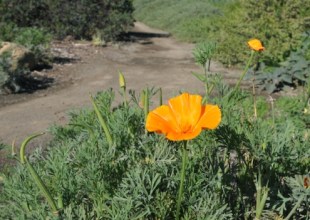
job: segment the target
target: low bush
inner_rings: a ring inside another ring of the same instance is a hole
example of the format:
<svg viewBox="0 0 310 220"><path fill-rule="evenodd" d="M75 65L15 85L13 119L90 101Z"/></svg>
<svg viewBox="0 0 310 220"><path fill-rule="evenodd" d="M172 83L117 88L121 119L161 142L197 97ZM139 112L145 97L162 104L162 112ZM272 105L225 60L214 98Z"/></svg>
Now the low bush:
<svg viewBox="0 0 310 220"><path fill-rule="evenodd" d="M23 90L22 87L23 81L25 81L24 77L30 73L30 70L43 68L44 67L51 67L50 44L52 38L51 34L47 33L44 29L32 27L18 27L13 23L0 23L0 48L2 48L2 42L14 42L12 43L8 43L12 45L10 51L6 51L9 53L0 53L0 90L2 90L6 87L11 92L19 92ZM24 52L29 55L24 61L20 60L19 56L21 56L20 52ZM12 53L17 53L14 58L11 55ZM29 63L32 65L23 65L23 63ZM23 46L23 49L20 47Z"/></svg>
<svg viewBox="0 0 310 220"><path fill-rule="evenodd" d="M69 1L59 0L55 1L43 0L37 1L29 0L25 1L15 0L4 0L0 2L0 7L1 21L6 23L11 22L15 23L18 27L35 27L44 28L55 35L57 37L62 38L70 35L81 40L81 38L91 39L93 35L100 31L104 40L114 40L118 37L132 25L133 21L131 14L133 10L131 1L127 0L106 0L76 1Z"/></svg>
<svg viewBox="0 0 310 220"><path fill-rule="evenodd" d="M305 5L302 1L294 0L284 1L271 1L267 0L261 1L254 1L241 1L238 8L233 12L225 16L218 20L219 29L222 30L218 33L211 33L213 40L218 37L219 47L219 53L217 59L226 64L233 65L244 61L246 56L244 53L246 45L242 43L254 36L262 40L267 48L261 59L269 66L274 66L283 61L290 55L291 51L295 50L300 46L303 33L309 29L309 24L307 24L307 16L310 12L310 8L309 4Z"/></svg>
<svg viewBox="0 0 310 220"><path fill-rule="evenodd" d="M309 188L307 181L310 163L309 126L304 119L303 105L295 105L291 110L281 101L271 104L260 98L257 103L258 117L253 119L252 97L244 92L234 92L219 81L214 85L217 96L207 101L219 105L222 112L222 121L220 127L213 131L204 131L196 138L190 141L187 146L188 158L185 175L184 199L181 205L181 215L183 219L255 219L271 219L290 216L296 219L309 219ZM55 138L46 152L38 149L27 158L46 185L57 207L61 219L175 219L175 214L181 164L181 153L180 142L169 141L159 134L145 133L145 113L135 101L140 97L133 97L130 103L112 108L114 94L111 90L97 94L95 102L113 139L111 145L102 126L102 121L98 122L95 112L90 109L72 113L69 125L64 127L53 127L51 130ZM1 218L24 218L36 219L55 218L43 198L40 191L32 180L27 168L22 164L18 164L14 171L3 175L3 185L0 196ZM302 98L300 103L306 103ZM294 117L287 116L294 113Z"/></svg>
<svg viewBox="0 0 310 220"><path fill-rule="evenodd" d="M4 22L0 23L0 41L7 42L12 42L24 46L36 55L37 63L40 63L40 60L47 59L48 59L49 49L52 38L52 35L48 33L45 29L33 27L18 27L16 24L12 23L2 23Z"/></svg>

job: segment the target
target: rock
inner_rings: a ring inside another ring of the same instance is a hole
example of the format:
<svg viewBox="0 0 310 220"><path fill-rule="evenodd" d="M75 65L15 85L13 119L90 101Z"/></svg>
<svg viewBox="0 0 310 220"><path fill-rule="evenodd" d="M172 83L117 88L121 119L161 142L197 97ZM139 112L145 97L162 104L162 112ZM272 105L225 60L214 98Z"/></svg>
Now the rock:
<svg viewBox="0 0 310 220"><path fill-rule="evenodd" d="M28 69L32 70L36 67L36 62L34 54L29 50L25 47L14 43L8 42L4 42L0 43L0 57L6 53L8 53L11 61L10 71L14 72L18 69Z"/></svg>

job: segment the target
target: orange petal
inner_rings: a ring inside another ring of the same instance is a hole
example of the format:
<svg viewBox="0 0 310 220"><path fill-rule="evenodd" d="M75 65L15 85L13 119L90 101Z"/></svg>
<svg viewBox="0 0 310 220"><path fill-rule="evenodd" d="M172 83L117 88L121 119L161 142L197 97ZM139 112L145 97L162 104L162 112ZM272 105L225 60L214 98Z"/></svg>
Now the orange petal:
<svg viewBox="0 0 310 220"><path fill-rule="evenodd" d="M189 96L190 108L190 113L188 117L189 117L190 123L192 126L192 128L194 128L196 124L197 124L199 120L201 115L202 105L202 97L199 95L191 95Z"/></svg>
<svg viewBox="0 0 310 220"><path fill-rule="evenodd" d="M221 113L220 108L216 105L207 105L202 107L202 112L201 117L197 125L198 127L210 129L215 129L219 124L221 120Z"/></svg>
<svg viewBox="0 0 310 220"><path fill-rule="evenodd" d="M166 136L167 139L174 141L189 140L193 139L198 136L201 132L201 127L196 127L198 128L193 131L182 133L168 132Z"/></svg>
<svg viewBox="0 0 310 220"><path fill-rule="evenodd" d="M174 118L171 114L168 106L164 105L163 105L150 112L147 117L146 122L146 129L151 132L155 131L156 132L163 133L165 134L172 131L176 131L180 130L177 126L177 125Z"/></svg>
<svg viewBox="0 0 310 220"><path fill-rule="evenodd" d="M183 93L183 94L169 100L169 106L171 110L171 111L175 118L177 123L182 131L182 132L186 132L187 131L192 130L197 123L200 117L201 113L201 101L202 97L198 95L190 95L187 93Z"/></svg>
<svg viewBox="0 0 310 220"><path fill-rule="evenodd" d="M249 41L248 40L248 44L250 48L256 51L263 51L265 49L262 44L260 40L256 39L253 39Z"/></svg>

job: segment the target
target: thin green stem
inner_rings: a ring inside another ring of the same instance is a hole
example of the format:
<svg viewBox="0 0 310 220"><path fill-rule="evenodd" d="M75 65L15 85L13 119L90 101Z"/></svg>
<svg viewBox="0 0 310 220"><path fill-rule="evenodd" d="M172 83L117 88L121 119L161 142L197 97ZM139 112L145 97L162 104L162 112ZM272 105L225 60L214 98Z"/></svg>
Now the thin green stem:
<svg viewBox="0 0 310 220"><path fill-rule="evenodd" d="M258 177L256 184L256 212L255 219L259 220L260 219L263 212L266 201L268 197L269 189L268 187L263 187L262 184L262 177L260 172L259 170Z"/></svg>
<svg viewBox="0 0 310 220"><path fill-rule="evenodd" d="M126 109L128 105L127 103L126 88L126 83L124 75L120 70L119 72L119 84L121 91L124 101L124 106Z"/></svg>
<svg viewBox="0 0 310 220"><path fill-rule="evenodd" d="M35 171L33 167L28 161L26 157L24 158L26 165L26 166L34 180L37 185L45 197L51 209L53 214L56 216L60 215L58 210L55 202L46 186L42 180L39 176L37 172Z"/></svg>
<svg viewBox="0 0 310 220"><path fill-rule="evenodd" d="M209 58L208 61L208 70L210 73L211 60L211 58Z"/></svg>
<svg viewBox="0 0 310 220"><path fill-rule="evenodd" d="M20 151L20 155L21 163L26 166L32 177L34 181L37 185L46 199L48 203L49 204L53 214L56 216L60 215L55 202L51 195L46 186L38 174L33 167L29 162L25 154L25 149L28 143L33 139L44 134L45 133L39 133L41 134L37 134L30 136L24 140L21 146Z"/></svg>
<svg viewBox="0 0 310 220"><path fill-rule="evenodd" d="M124 101L124 107L127 108L128 104L127 105L127 101L126 88L122 88L122 94Z"/></svg>
<svg viewBox="0 0 310 220"><path fill-rule="evenodd" d="M273 125L272 123L273 127L272 125L273 129L275 126L275 118L274 103L274 99L270 96L269 95L270 99L269 98L271 105L272 119Z"/></svg>
<svg viewBox="0 0 310 220"><path fill-rule="evenodd" d="M304 196L300 196L299 200L298 201L293 208L286 218L283 220L289 220L296 211L298 207L299 207L301 203L304 199Z"/></svg>
<svg viewBox="0 0 310 220"><path fill-rule="evenodd" d="M111 148L113 145L113 140L109 129L105 121L96 104L92 96L90 96L91 101L94 108L96 114L101 126L103 129L108 143Z"/></svg>
<svg viewBox="0 0 310 220"><path fill-rule="evenodd" d="M253 74L252 86L253 92L253 104L254 118L256 121L257 117L257 109L256 98L255 83L255 71Z"/></svg>
<svg viewBox="0 0 310 220"><path fill-rule="evenodd" d="M147 88L144 93L144 106L145 122L146 122L149 111L149 92ZM145 127L145 134L147 134L147 130Z"/></svg>
<svg viewBox="0 0 310 220"><path fill-rule="evenodd" d="M240 84L248 70L250 66L254 56L255 52L256 51L252 50L251 53L250 57L242 74L239 80L236 85L234 90L237 90L239 88Z"/></svg>
<svg viewBox="0 0 310 220"><path fill-rule="evenodd" d="M12 157L15 157L16 156L15 147L15 139L14 139L11 146L11 153Z"/></svg>
<svg viewBox="0 0 310 220"><path fill-rule="evenodd" d="M178 193L177 204L176 216L176 220L179 220L180 210L183 194L184 185L185 173L187 161L188 156L187 147L187 141L185 141L183 142L182 151L182 166L180 178L180 184Z"/></svg>
<svg viewBox="0 0 310 220"><path fill-rule="evenodd" d="M159 105L161 106L163 103L163 97L162 92L162 88L160 88L159 91Z"/></svg>
<svg viewBox="0 0 310 220"><path fill-rule="evenodd" d="M208 73L208 62L207 60L203 67L204 71L205 79L205 87L206 95L208 95L209 84Z"/></svg>
<svg viewBox="0 0 310 220"><path fill-rule="evenodd" d="M20 149L20 161L23 165L24 164L26 163L25 158L25 149L28 143L33 139L46 133L37 133L39 134L35 134L28 137L22 142Z"/></svg>

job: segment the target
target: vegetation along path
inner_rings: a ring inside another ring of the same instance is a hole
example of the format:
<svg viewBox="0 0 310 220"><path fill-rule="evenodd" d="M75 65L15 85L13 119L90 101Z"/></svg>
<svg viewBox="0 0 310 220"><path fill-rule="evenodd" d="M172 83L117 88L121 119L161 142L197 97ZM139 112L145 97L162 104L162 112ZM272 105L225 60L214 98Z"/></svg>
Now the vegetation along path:
<svg viewBox="0 0 310 220"><path fill-rule="evenodd" d="M148 86L162 87L165 100L182 89L191 92L203 92L203 85L190 72L202 72L201 68L195 64L192 54L194 45L176 41L166 33L148 27L141 23L136 23L130 36L129 41L103 47L95 47L90 43L76 42L68 40L54 44L54 50L71 55L71 62L56 66L51 70L44 73L49 77L54 79L54 83L47 89L35 91L31 94L21 94L0 96L0 141L9 144L15 139L18 146L24 138L31 134L44 131L53 124L65 124L68 120L67 112L74 109L90 106L89 95L113 87L117 92L118 86L118 70L123 71L127 82L127 89L136 89L137 93ZM232 83L238 78L239 71L227 70L217 63L212 63L211 71L220 73ZM45 140L41 140L40 145Z"/></svg>

